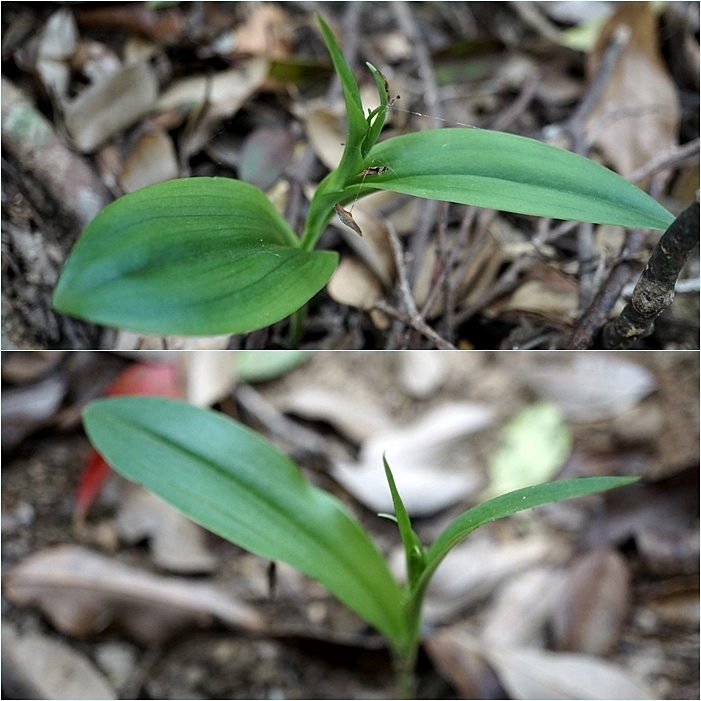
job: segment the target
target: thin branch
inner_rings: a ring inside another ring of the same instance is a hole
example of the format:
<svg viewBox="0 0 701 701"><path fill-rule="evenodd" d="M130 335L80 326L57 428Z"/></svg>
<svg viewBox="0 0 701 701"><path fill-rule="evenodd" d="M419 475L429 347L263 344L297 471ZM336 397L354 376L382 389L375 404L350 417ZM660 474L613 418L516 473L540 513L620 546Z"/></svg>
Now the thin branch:
<svg viewBox="0 0 701 701"><path fill-rule="evenodd" d="M674 287L682 268L699 239L699 203L695 202L686 209L672 224L663 235L654 250L635 287L631 300L617 319L605 326L603 334L604 345L611 349L622 349L629 348L638 340L650 335L654 329L654 321L674 300Z"/></svg>

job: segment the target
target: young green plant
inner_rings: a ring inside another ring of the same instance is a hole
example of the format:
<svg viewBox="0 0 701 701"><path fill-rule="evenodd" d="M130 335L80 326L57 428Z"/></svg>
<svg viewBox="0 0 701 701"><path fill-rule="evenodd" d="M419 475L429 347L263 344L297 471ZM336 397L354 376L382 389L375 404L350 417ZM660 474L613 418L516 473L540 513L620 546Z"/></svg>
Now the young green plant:
<svg viewBox="0 0 701 701"><path fill-rule="evenodd" d="M368 194L382 190L538 216L665 230L675 218L652 198L610 170L583 157L528 138L481 129L453 128L406 134L377 143L387 114L389 99L386 79L369 63L379 93L380 105L364 114L358 86L328 26L319 15L318 22L343 89L347 113L347 134L341 162L320 182L311 201L303 233L298 237L261 191L239 180L199 177L163 182L126 195L105 208L85 229L68 258L54 292L53 305L58 311L108 326L161 335L203 335L245 333L268 326L296 313L328 282L336 268L339 255L334 251L315 250L320 236L336 212L353 221L345 206Z"/></svg>
<svg viewBox="0 0 701 701"><path fill-rule="evenodd" d="M117 472L142 485L209 530L262 557L285 562L323 584L336 597L384 635L389 640L401 694L407 698L412 692L413 671L420 643L422 604L430 579L445 556L472 531L483 524L543 504L588 495L633 482L637 477L596 477L559 481L518 490L479 504L455 519L426 550L412 528L386 459L384 465L407 561L407 585L399 585L369 535L334 496L307 483L296 464L253 431L215 411L200 409L180 401L154 397L121 397L94 401L83 411L84 426L93 445Z"/></svg>

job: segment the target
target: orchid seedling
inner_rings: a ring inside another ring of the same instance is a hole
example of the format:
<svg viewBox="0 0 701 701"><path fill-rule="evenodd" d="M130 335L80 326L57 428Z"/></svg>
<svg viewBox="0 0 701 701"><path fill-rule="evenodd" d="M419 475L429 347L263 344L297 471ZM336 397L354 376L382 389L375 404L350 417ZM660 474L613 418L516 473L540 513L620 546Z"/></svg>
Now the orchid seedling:
<svg viewBox="0 0 701 701"><path fill-rule="evenodd" d="M285 562L322 584L336 597L387 638L394 662L399 694L410 699L414 686L414 669L421 640L421 608L431 577L447 554L471 532L482 524L548 503L589 495L634 482L638 477L593 477L559 481L520 489L478 504L453 520L429 547L425 548L411 524L386 459L384 468L406 557L407 583L400 586L370 536L334 496L310 484L290 459L250 429L218 412L197 408L181 401L156 397L119 397L94 401L84 410L83 422L90 441L115 471L143 486L210 531L266 559Z"/></svg>
<svg viewBox="0 0 701 701"><path fill-rule="evenodd" d="M123 196L105 208L84 230L67 260L53 294L53 306L57 311L108 326L161 335L207 335L248 333L292 316L292 336L299 339L304 305L326 285L336 269L339 255L334 250L317 250L318 240L335 214L356 233L363 235L352 215L352 204L366 195L383 190L530 215L665 230L675 218L651 197L607 168L575 154L522 136L474 128L449 128L410 133L379 141L391 100L387 80L372 64L367 64L379 92L379 106L364 113L358 86L328 25L318 16L320 28L342 85L347 114L347 131L341 163L320 182L309 204L305 225L300 235L290 227L261 190L239 179L196 177L157 183Z"/></svg>

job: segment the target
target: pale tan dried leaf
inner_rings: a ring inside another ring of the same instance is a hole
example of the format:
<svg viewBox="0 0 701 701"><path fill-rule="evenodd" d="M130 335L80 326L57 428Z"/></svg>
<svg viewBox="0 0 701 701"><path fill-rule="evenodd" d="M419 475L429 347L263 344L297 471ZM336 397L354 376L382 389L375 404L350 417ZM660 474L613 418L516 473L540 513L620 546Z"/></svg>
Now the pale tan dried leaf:
<svg viewBox="0 0 701 701"><path fill-rule="evenodd" d="M360 443L379 431L386 431L394 426L392 419L384 410L380 404L352 397L347 394L318 386L308 385L293 390L279 400L278 405L283 411L296 414L307 419L326 421L351 440Z"/></svg>
<svg viewBox="0 0 701 701"><path fill-rule="evenodd" d="M119 535L126 542L132 544L147 538L154 563L167 571L185 574L212 572L217 564L217 559L207 546L205 540L205 531L178 511L139 485L130 484L117 514L116 524Z"/></svg>
<svg viewBox="0 0 701 701"><path fill-rule="evenodd" d="M443 354L422 350L420 351L407 351L399 355L399 361L398 382L401 388L411 396L417 399L426 399L432 396L442 387L446 380L450 370L447 357Z"/></svg>
<svg viewBox="0 0 701 701"><path fill-rule="evenodd" d="M186 391L186 399L196 406L204 407L210 406L232 392L235 383L235 355L230 352L213 353L206 350L193 350L178 355L178 360Z"/></svg>
<svg viewBox="0 0 701 701"><path fill-rule="evenodd" d="M345 133L343 129L343 122L339 114L331 110L324 104L313 104L307 106L302 117L305 124L305 132L315 154L324 165L330 170L337 169L344 151Z"/></svg>
<svg viewBox="0 0 701 701"><path fill-rule="evenodd" d="M21 636L9 622L2 620L2 643L3 689L11 687L10 680L20 685L28 695L21 698L50 699L118 699L117 693L104 676L86 656L73 649L67 643L39 633L29 632Z"/></svg>
<svg viewBox="0 0 701 701"><path fill-rule="evenodd" d="M161 577L118 562L78 546L66 545L43 550L33 554L11 569L4 579L5 594L16 605L37 605L59 630L69 635L81 637L97 634L112 623L144 645L159 645L177 631L197 623L208 623L215 617L228 625L259 632L264 626L261 616L247 605L223 593L212 585L176 578Z"/></svg>
<svg viewBox="0 0 701 701"><path fill-rule="evenodd" d="M103 81L88 88L65 107L65 127L78 148L84 152L92 152L118 132L131 125L153 108L156 101L158 89L156 75L148 63L142 62L125 67L109 76Z"/></svg>
<svg viewBox="0 0 701 701"><path fill-rule="evenodd" d="M337 462L331 472L339 482L364 504L375 511L393 512L393 504L385 476L382 459L384 454L393 471L396 484L410 515L425 516L440 510L479 490L483 485L483 476L475 458L467 444L470 435L491 425L493 418L491 411L483 405L464 403L450 403L434 409L413 424L385 432L377 432L363 444L357 464Z"/></svg>
<svg viewBox="0 0 701 701"><path fill-rule="evenodd" d="M559 653L527 648L490 648L484 645L483 652L496 671L511 699L563 700L568 699L600 699L605 700L656 699L655 695L629 671L621 666L593 656L571 653Z"/></svg>
<svg viewBox="0 0 701 701"><path fill-rule="evenodd" d="M499 592L493 605L487 612L480 638L495 647L518 647L531 646L540 647L544 645L546 636L546 625L558 603L558 594L565 580L564 572L548 567L536 567L509 579Z"/></svg>
<svg viewBox="0 0 701 701"><path fill-rule="evenodd" d="M124 163L118 179L119 185L125 193L133 192L143 187L179 177L179 167L174 146L169 135L161 130L154 130L142 134Z"/></svg>
<svg viewBox="0 0 701 701"><path fill-rule="evenodd" d="M487 536L477 537L473 536L454 548L440 565L430 584L424 609L424 620L434 623L448 620L462 609L490 596L501 583L537 565L559 565L569 557L569 547L557 540L540 536L533 536L499 544Z"/></svg>
<svg viewBox="0 0 701 701"><path fill-rule="evenodd" d="M294 37L293 25L289 16L280 6L269 3L263 3L258 5L253 5L249 15L244 24L237 27L235 31L235 41L234 48L237 53L272 58L282 58L289 55Z"/></svg>
<svg viewBox="0 0 701 701"><path fill-rule="evenodd" d="M523 377L532 390L541 398L559 405L569 420L581 422L611 419L636 405L643 398L653 391L656 385L653 375L642 365L606 354L589 354L579 353L567 358L555 360L551 357L542 365L530 365L525 368Z"/></svg>
<svg viewBox="0 0 701 701"><path fill-rule="evenodd" d="M341 261L328 284L326 289L329 294L336 302L357 308L368 310L372 308L375 302L382 294L382 285L378 279L363 262L352 256L346 256Z"/></svg>

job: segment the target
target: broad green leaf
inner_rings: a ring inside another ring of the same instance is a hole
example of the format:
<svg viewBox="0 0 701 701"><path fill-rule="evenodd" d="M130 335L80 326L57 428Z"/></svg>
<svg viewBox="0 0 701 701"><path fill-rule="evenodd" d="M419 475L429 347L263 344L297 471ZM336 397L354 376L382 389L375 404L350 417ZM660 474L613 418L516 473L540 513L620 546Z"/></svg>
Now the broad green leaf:
<svg viewBox="0 0 701 701"><path fill-rule="evenodd" d="M385 189L416 196L532 215L626 226L666 229L675 218L651 197L610 170L588 159L532 139L505 133L479 129L453 128L412 133L389 139L375 146L365 159L365 167L387 165L390 171L346 190L343 201L351 201L360 187L364 191Z"/></svg>
<svg viewBox="0 0 701 701"><path fill-rule="evenodd" d="M298 240L261 191L243 182L217 178L191 178L156 184L122 197L104 209L86 228L69 256L54 293L53 304L56 310L102 324L155 334L209 335L247 332L273 324L297 310L324 286L336 267L336 252L311 252L298 249Z"/></svg>
<svg viewBox="0 0 701 701"><path fill-rule="evenodd" d="M254 432L216 412L194 407L183 402L153 397L125 397L95 401L83 413L84 426L93 445L117 472L145 487L206 528L256 554L287 563L322 583L338 598L393 641L403 640L406 624L401 614L402 591L393 578L381 554L361 527L334 497L308 483L294 463Z"/></svg>
<svg viewBox="0 0 701 701"><path fill-rule="evenodd" d="M488 496L498 496L514 490L542 483L551 479L562 466L569 455L572 447L572 439L562 411L557 405L550 403L538 403L525 408L505 426L501 433L499 447L489 460L490 483L488 491Z"/></svg>

